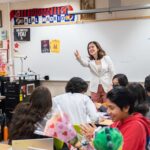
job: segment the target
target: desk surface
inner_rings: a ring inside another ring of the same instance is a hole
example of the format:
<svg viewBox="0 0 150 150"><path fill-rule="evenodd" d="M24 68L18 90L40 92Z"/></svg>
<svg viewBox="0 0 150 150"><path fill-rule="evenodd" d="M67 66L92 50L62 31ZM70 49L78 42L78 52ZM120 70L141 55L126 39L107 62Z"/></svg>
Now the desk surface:
<svg viewBox="0 0 150 150"><path fill-rule="evenodd" d="M4 144L0 144L0 150L8 150L12 147L10 145Z"/></svg>
<svg viewBox="0 0 150 150"><path fill-rule="evenodd" d="M100 122L99 124L102 125L111 125L113 123L112 120L108 119L104 119L106 120Z"/></svg>

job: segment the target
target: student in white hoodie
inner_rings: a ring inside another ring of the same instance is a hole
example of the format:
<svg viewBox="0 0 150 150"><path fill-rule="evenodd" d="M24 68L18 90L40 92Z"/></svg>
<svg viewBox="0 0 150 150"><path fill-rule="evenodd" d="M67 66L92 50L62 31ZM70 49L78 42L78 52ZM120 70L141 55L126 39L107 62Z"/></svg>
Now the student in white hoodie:
<svg viewBox="0 0 150 150"><path fill-rule="evenodd" d="M91 74L90 87L91 95L91 99L96 103L101 103L105 102L106 98L106 94L109 90L111 86L112 82L112 78L114 75L114 67L111 59L105 52L101 47L99 43L95 41L92 41L88 43L87 50L89 55L89 59L88 60L81 58L79 51L76 51L75 54L76 59L77 59L82 66L87 67L90 69Z"/></svg>
<svg viewBox="0 0 150 150"><path fill-rule="evenodd" d="M87 95L83 94L87 91L88 85L84 80L78 77L72 77L68 82L65 88L66 92L67 93L63 94L57 96L53 98L53 108L54 112L60 111L60 110L66 113L69 117L72 124L79 124L91 122L95 122L99 120L99 114L96 110L96 108L94 104L90 98Z"/></svg>

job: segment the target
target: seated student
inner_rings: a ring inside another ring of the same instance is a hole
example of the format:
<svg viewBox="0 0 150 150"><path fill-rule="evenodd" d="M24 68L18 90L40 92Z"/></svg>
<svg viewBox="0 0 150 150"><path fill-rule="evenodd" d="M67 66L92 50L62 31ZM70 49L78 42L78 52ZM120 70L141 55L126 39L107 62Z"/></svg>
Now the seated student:
<svg viewBox="0 0 150 150"><path fill-rule="evenodd" d="M150 75L149 75L147 76L146 77L144 83L145 90L147 95L146 100L149 104L150 106Z"/></svg>
<svg viewBox="0 0 150 150"><path fill-rule="evenodd" d="M148 104L150 108L150 75L149 75L147 76L146 77L144 83L144 85L146 93L146 101ZM150 109L149 111L146 115L146 117L150 119Z"/></svg>
<svg viewBox="0 0 150 150"><path fill-rule="evenodd" d="M132 93L125 87L118 86L118 87L112 89L112 90L107 93L108 103L107 102L108 107L107 111L108 113L111 117L113 122L114 122L111 126L111 127L116 128L118 128L121 133L122 133L124 141L123 148L123 150L145 150L147 142L147 137L149 137L150 135L150 120L146 119L143 115L137 112L135 112L135 107L136 99ZM84 135L89 137L92 136L94 128L92 127L91 126L89 130L86 126L82 126L82 131L84 134Z"/></svg>
<svg viewBox="0 0 150 150"><path fill-rule="evenodd" d="M145 116L146 116L146 115L149 111L149 107L147 102L146 101L146 96L145 91L143 86L139 83L133 82L135 83L132 83L128 84L127 88L129 89L136 98L135 109L136 112L139 112Z"/></svg>
<svg viewBox="0 0 150 150"><path fill-rule="evenodd" d="M19 103L15 109L9 129L9 144L10 142L10 145L12 140L21 139L28 139L35 138L36 134L35 135L36 131L37 131L41 133L43 132L47 121L51 116L52 101L51 94L48 88L47 88L43 86L38 86L33 92L30 97L30 103Z"/></svg>
<svg viewBox="0 0 150 150"><path fill-rule="evenodd" d="M62 111L66 113L69 117L72 124L78 124L90 122L98 121L99 117L99 115L96 110L95 106L91 99L86 95L84 93L87 91L88 85L84 80L78 77L72 77L68 82L65 88L66 92L65 94L59 95L53 98L54 110L55 111L57 111L58 106L60 107ZM87 119L89 118L90 120Z"/></svg>
<svg viewBox="0 0 150 150"><path fill-rule="evenodd" d="M138 113L135 112L135 108L136 98L127 88L123 87L117 87L113 89L107 94L108 100L108 112L114 122L111 126L111 127L115 127L119 129L122 134L124 139L123 150L145 150L146 147L147 137L150 136L150 121L143 116L142 114Z"/></svg>
<svg viewBox="0 0 150 150"><path fill-rule="evenodd" d="M127 86L128 84L128 79L126 75L124 74L116 74L115 76L114 74L112 81L113 87L118 86Z"/></svg>
<svg viewBox="0 0 150 150"><path fill-rule="evenodd" d="M128 84L128 79L126 75L124 74L117 74L113 76L112 82L112 86L113 88L117 86L127 86ZM100 103L95 103L97 110L101 112L106 112L107 110L107 108Z"/></svg>

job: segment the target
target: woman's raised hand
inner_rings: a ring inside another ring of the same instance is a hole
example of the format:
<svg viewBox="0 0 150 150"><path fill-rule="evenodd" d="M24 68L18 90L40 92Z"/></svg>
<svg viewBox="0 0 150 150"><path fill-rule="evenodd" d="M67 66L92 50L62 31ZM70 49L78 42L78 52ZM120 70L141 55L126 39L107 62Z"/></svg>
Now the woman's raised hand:
<svg viewBox="0 0 150 150"><path fill-rule="evenodd" d="M74 53L74 54L76 58L76 59L80 59L81 55L80 57L80 54L78 50L77 49Z"/></svg>

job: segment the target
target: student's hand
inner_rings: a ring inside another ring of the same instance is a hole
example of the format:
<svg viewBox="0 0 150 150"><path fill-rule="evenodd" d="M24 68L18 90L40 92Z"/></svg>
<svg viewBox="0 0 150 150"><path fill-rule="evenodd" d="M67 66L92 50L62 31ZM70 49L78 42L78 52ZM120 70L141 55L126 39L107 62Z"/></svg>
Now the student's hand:
<svg viewBox="0 0 150 150"><path fill-rule="evenodd" d="M77 49L74 53L74 54L76 58L76 59L80 59L81 55L80 57L80 54L78 50Z"/></svg>
<svg viewBox="0 0 150 150"><path fill-rule="evenodd" d="M83 125L84 124L80 125L81 129L81 133L89 140L91 140L93 138L94 132L97 127L93 124L85 124Z"/></svg>

